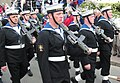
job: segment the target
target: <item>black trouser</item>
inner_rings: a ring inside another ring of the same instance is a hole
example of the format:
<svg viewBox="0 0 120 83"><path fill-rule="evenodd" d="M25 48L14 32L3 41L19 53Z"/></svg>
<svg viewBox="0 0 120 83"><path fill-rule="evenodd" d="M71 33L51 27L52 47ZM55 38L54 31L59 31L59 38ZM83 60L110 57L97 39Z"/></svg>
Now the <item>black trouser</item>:
<svg viewBox="0 0 120 83"><path fill-rule="evenodd" d="M22 62L8 63L7 62L9 70L12 77L12 79L11 77L12 83L21 83L20 80L20 79L24 77L28 70L27 71L28 63L29 62L24 61Z"/></svg>
<svg viewBox="0 0 120 83"><path fill-rule="evenodd" d="M81 61L77 60L74 60L73 63L74 68L79 68L80 66L79 62Z"/></svg>
<svg viewBox="0 0 120 83"><path fill-rule="evenodd" d="M29 46L26 46L26 50L28 61L29 63L31 60L34 56L34 48L32 44L29 44Z"/></svg>
<svg viewBox="0 0 120 83"><path fill-rule="evenodd" d="M99 55L100 59L100 64L102 69L101 70L101 74L102 76L106 76L109 75L110 67L110 63L111 51L110 51L104 50L106 51L100 51L100 57Z"/></svg>
<svg viewBox="0 0 120 83"><path fill-rule="evenodd" d="M81 57L81 62L83 69L83 73L82 71L81 78L84 80L86 80L86 83L94 83L95 75L94 77L95 73L96 59L96 53L92 53L91 55L85 57ZM88 64L92 65L91 66L91 68L92 69L88 70L83 67ZM86 61L87 61L87 62L86 63Z"/></svg>

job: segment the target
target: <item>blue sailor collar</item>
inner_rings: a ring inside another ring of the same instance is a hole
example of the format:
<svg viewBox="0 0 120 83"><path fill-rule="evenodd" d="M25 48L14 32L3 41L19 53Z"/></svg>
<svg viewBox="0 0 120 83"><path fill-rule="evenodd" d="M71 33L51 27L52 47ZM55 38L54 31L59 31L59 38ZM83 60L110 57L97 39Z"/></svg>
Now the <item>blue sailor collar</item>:
<svg viewBox="0 0 120 83"><path fill-rule="evenodd" d="M43 26L45 27L41 29L41 31L46 30L55 31L49 23L48 21L45 26Z"/></svg>
<svg viewBox="0 0 120 83"><path fill-rule="evenodd" d="M13 29L9 22L4 26L2 27L4 28L9 28Z"/></svg>
<svg viewBox="0 0 120 83"><path fill-rule="evenodd" d="M63 32L64 33L63 29L59 27L59 28L55 29L49 24L49 21L41 31L48 30L49 31L53 31L61 35L61 36L64 40ZM58 33L58 29L61 31L59 32Z"/></svg>
<svg viewBox="0 0 120 83"><path fill-rule="evenodd" d="M81 27L81 29L91 29L85 24L84 23Z"/></svg>
<svg viewBox="0 0 120 83"><path fill-rule="evenodd" d="M4 26L11 26L9 22Z"/></svg>
<svg viewBox="0 0 120 83"><path fill-rule="evenodd" d="M52 27L49 23L50 22L48 22L41 31L44 30L46 30L55 31L55 28ZM60 27L56 29L61 29L60 30L61 32L62 29Z"/></svg>
<svg viewBox="0 0 120 83"><path fill-rule="evenodd" d="M100 15L100 19L105 19L105 17L101 16Z"/></svg>
<svg viewBox="0 0 120 83"><path fill-rule="evenodd" d="M104 17L102 15L98 21L99 22L103 20L106 21L111 24L111 22L107 19Z"/></svg>
<svg viewBox="0 0 120 83"><path fill-rule="evenodd" d="M94 28L92 26L91 28L89 27L85 24L84 23L81 27L80 31L83 30L87 30L93 32L95 34Z"/></svg>
<svg viewBox="0 0 120 83"><path fill-rule="evenodd" d="M3 27L9 28L13 28L10 24L9 22ZM21 25L17 25L19 29L20 26Z"/></svg>

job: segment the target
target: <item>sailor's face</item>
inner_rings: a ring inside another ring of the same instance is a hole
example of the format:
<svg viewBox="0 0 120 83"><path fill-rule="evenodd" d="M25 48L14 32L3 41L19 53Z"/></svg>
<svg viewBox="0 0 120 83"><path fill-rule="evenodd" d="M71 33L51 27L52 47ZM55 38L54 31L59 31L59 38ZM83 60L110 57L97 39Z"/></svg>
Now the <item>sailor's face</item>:
<svg viewBox="0 0 120 83"><path fill-rule="evenodd" d="M9 19L10 18L12 20L9 20L16 24L18 23L18 15L10 15Z"/></svg>
<svg viewBox="0 0 120 83"><path fill-rule="evenodd" d="M77 16L77 20L79 21L80 20L80 16Z"/></svg>
<svg viewBox="0 0 120 83"><path fill-rule="evenodd" d="M35 19L37 18L37 15L36 14L32 14L34 15L30 15Z"/></svg>
<svg viewBox="0 0 120 83"><path fill-rule="evenodd" d="M27 22L30 18L30 14L25 14L24 17L24 18Z"/></svg>
<svg viewBox="0 0 120 83"><path fill-rule="evenodd" d="M108 10L110 11L107 11L109 17L112 18L112 10Z"/></svg>
<svg viewBox="0 0 120 83"><path fill-rule="evenodd" d="M95 23L94 22L95 17L94 14L93 14L88 17L91 23Z"/></svg>
<svg viewBox="0 0 120 83"><path fill-rule="evenodd" d="M57 23L59 24L63 22L63 11L59 11L54 13L54 17Z"/></svg>

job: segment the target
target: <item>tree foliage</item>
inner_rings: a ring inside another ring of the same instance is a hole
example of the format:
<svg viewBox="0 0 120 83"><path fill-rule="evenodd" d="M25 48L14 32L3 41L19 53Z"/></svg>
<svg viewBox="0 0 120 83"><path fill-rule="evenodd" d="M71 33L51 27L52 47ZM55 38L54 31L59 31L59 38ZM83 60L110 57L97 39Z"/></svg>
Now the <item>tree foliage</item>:
<svg viewBox="0 0 120 83"><path fill-rule="evenodd" d="M97 9L95 8L100 9L106 6L112 6L113 14L113 16L118 17L120 17L120 2L116 3L99 3L101 4L90 2L91 1L87 2L84 2L79 6L82 7L83 10L82 11L86 10L87 9Z"/></svg>

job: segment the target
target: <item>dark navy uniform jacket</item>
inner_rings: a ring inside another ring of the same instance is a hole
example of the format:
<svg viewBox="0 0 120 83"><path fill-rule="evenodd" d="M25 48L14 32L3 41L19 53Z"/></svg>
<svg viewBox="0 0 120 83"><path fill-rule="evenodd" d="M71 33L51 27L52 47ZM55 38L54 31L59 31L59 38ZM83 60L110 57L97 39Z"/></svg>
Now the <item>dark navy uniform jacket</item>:
<svg viewBox="0 0 120 83"><path fill-rule="evenodd" d="M81 59L79 58L80 56L80 47L78 45L74 45L70 42L69 41L68 39L67 44L67 49L68 55L72 56L69 58L72 60L76 59L77 60ZM78 37L79 37L79 33L80 27L77 26L79 25L73 22L70 22L72 23L68 26L69 30L71 30L74 35Z"/></svg>
<svg viewBox="0 0 120 83"><path fill-rule="evenodd" d="M1 60L0 64L1 66L5 66L7 60L8 63L21 62L25 59L25 53L24 49L25 45L24 37L21 33L21 27L19 26L14 27L15 28L19 28L18 30L20 30L19 32L18 32L14 29L13 28L13 26L12 28L8 22L6 25L7 26L2 27L2 29L0 31L0 62Z"/></svg>
<svg viewBox="0 0 120 83"><path fill-rule="evenodd" d="M112 26L108 20L104 18L100 18L98 21L98 26L102 27L100 28L104 30L104 34L108 37L111 37L109 38L114 39L114 30ZM114 42L106 43L105 40L101 37L99 36L98 38L100 46L100 50L107 50L111 51L112 49L112 43Z"/></svg>
<svg viewBox="0 0 120 83"><path fill-rule="evenodd" d="M79 32L80 36L78 37L85 36L85 38L81 40L88 46L88 47L93 49L94 51L89 55L85 54L84 51L81 50L80 53L81 51L81 56L84 57L85 60L84 61L85 66L86 64L90 64L90 62L89 58L92 57L93 57L94 62L95 60L96 55L98 48L98 44L96 35L94 30L91 26L91 28L89 27L85 24L83 24ZM94 52L94 56L92 56L93 54Z"/></svg>
<svg viewBox="0 0 120 83"><path fill-rule="evenodd" d="M57 83L61 83L64 79L68 79L69 81L68 65L68 64L65 57L66 57L65 48L65 39L63 33L64 33L62 29L62 28L57 29L61 32L60 33L56 32L56 30L52 28L52 27L48 22L44 28L43 28L39 34L37 42L37 49L38 61L42 77L43 81L43 83ZM53 82L52 78L53 79L60 79L59 80L59 82L56 81L56 82ZM63 57L64 60L62 61L56 58L60 58L58 57Z"/></svg>

